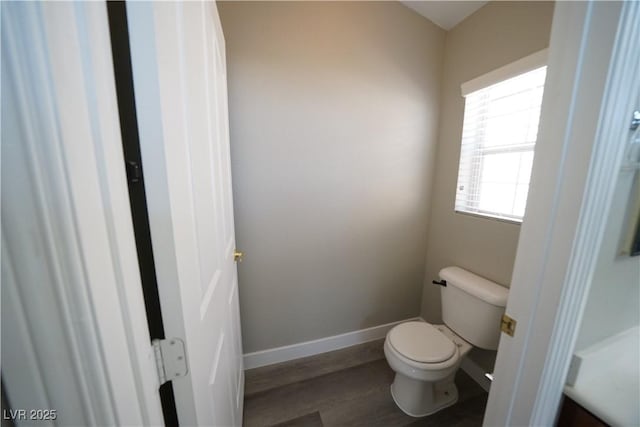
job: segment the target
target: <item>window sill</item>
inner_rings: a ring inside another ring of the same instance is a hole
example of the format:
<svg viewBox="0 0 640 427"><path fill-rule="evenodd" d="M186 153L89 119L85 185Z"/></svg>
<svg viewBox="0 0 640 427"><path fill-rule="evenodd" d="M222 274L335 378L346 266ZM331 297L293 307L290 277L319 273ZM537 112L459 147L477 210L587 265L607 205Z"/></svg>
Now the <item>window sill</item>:
<svg viewBox="0 0 640 427"><path fill-rule="evenodd" d="M501 217L493 216L489 214L469 212L465 211L454 210L455 213L467 216L470 216L483 219L497 221L520 226L522 224L522 220L510 219Z"/></svg>

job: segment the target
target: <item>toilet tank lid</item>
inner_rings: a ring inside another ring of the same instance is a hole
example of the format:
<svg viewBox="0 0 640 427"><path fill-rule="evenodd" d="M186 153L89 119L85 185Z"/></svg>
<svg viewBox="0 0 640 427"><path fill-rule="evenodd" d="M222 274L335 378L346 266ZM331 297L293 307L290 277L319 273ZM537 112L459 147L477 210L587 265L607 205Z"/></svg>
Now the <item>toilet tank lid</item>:
<svg viewBox="0 0 640 427"><path fill-rule="evenodd" d="M507 302L508 294L508 288L486 279L466 270L455 266L445 268L440 271L439 275L441 279L446 280L448 286L453 286L490 304L500 307L505 307Z"/></svg>

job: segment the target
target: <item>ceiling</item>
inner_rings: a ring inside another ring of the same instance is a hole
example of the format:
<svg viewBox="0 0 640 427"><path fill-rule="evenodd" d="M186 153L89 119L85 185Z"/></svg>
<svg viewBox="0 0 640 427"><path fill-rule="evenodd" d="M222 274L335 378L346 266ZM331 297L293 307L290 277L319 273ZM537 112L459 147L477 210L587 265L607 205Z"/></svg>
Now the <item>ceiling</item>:
<svg viewBox="0 0 640 427"><path fill-rule="evenodd" d="M467 17L487 3L487 1L456 1L452 0L446 1L413 1L399 0L405 5L433 22L445 30L449 30L455 26Z"/></svg>

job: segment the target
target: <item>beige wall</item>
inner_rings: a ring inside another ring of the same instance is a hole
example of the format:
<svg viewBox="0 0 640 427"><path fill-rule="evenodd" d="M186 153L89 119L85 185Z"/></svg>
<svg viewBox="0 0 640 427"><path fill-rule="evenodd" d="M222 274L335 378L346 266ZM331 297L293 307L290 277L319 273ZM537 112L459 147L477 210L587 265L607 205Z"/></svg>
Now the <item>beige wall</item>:
<svg viewBox="0 0 640 427"><path fill-rule="evenodd" d="M544 48L548 46L553 12L553 2L490 2L449 32L446 36L438 146L429 228L422 310L423 317L430 322L441 322L439 287L432 285L431 280L436 278L440 269L450 265L457 265L509 287L514 262L520 226L516 224L461 214L454 213L454 207L465 98L461 96L460 85L465 82Z"/></svg>
<svg viewBox="0 0 640 427"><path fill-rule="evenodd" d="M320 338L419 315L424 274L424 262L438 118L444 31L397 2L220 2L219 8L226 41L228 69L234 201L238 247L247 253L239 269L241 312L245 353Z"/></svg>

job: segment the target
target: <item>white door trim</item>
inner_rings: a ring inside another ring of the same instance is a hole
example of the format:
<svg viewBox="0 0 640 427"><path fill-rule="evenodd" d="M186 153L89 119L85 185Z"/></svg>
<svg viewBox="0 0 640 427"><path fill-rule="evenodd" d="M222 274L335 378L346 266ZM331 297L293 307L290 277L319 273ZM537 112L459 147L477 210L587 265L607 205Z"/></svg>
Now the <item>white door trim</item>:
<svg viewBox="0 0 640 427"><path fill-rule="evenodd" d="M614 3L602 2L557 2L550 49L549 69L531 189L525 219L522 226L507 312L518 321L516 337L502 336L496 363L495 378L490 394L483 425L554 425L598 251L615 187L615 180L628 139L628 128L635 98L640 88L637 50L640 21L640 8L637 2Z"/></svg>
<svg viewBox="0 0 640 427"><path fill-rule="evenodd" d="M167 164L170 159L182 159L183 154L179 151L169 152L176 144L166 144L166 140L181 142L185 140L184 136L177 133L167 135L166 124L162 120L162 108L172 110L172 105L164 105L160 96L159 83L162 70L155 62L158 48L156 44L156 9L164 10L172 6L167 3L162 5L151 2L128 2L127 7L127 17L129 32L135 97L140 146L144 169L145 187L153 252L157 277L158 292L161 300L169 300L182 301L183 296L178 285L181 278L181 272L176 260L176 253L181 245L180 236L175 236L170 214L171 210L170 188L183 181L171 175ZM178 418L184 425L197 425L191 376L189 375L172 382ZM180 311L170 311L162 307L162 318L166 336L180 338L186 345L186 350L190 351L189 342ZM161 33L168 41L163 48L174 47L170 40L178 40L175 34L166 34L169 30L165 27ZM182 114L178 111L173 113L179 123L183 122ZM175 30L174 26L167 25L168 29ZM189 224L189 220L183 218L183 222ZM182 194L174 189L174 194ZM181 201L190 206L190 202Z"/></svg>
<svg viewBox="0 0 640 427"><path fill-rule="evenodd" d="M82 425L158 425L163 423L140 281L122 152L106 5L97 3L2 3L2 170L3 174L2 209L2 290L12 308L3 312L3 378L11 404L17 409L57 409L57 423Z"/></svg>
<svg viewBox="0 0 640 427"><path fill-rule="evenodd" d="M632 95L640 93L640 61L638 55L640 43L640 3L628 1L623 7L617 38L607 84L593 156L586 187L576 239L563 290L553 333L532 415L532 425L548 425L555 420L551 415L557 410L579 331L599 251L592 249L600 248L617 182L617 172L621 170L624 154L628 146L631 112L640 106L634 104L636 98Z"/></svg>

